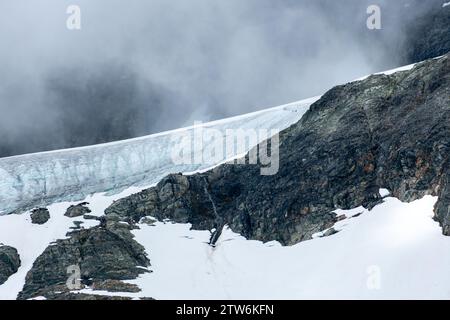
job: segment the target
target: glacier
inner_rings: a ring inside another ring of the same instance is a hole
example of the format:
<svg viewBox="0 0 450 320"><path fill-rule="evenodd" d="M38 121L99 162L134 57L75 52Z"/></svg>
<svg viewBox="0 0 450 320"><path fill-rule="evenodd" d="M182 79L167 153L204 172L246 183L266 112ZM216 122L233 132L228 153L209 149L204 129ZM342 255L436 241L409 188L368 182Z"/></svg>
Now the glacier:
<svg viewBox="0 0 450 320"><path fill-rule="evenodd" d="M321 98L318 96L291 103L238 116L150 135L137 138L90 146L0 158L0 215L12 213L21 213L36 206L45 206L55 202L81 200L95 193L108 192L108 194L116 194L130 187L140 187L153 185L170 173L188 173L206 170L230 159L229 154L224 153L221 159L211 158L200 163L178 164L172 160L171 150L178 144L176 137L182 134L191 134L199 126L218 130L223 133L223 144L227 139L227 130L282 130L299 121L312 104ZM266 138L258 137L253 144L237 146L237 141L234 142L234 148L245 153ZM377 73L387 75L412 69L416 64L413 64ZM210 147L207 141L203 141L202 151ZM356 81L364 80L367 76L353 80Z"/></svg>
<svg viewBox="0 0 450 320"><path fill-rule="evenodd" d="M43 206L55 202L80 200L91 194L102 192L117 193L131 186L144 186L156 183L169 173L190 172L207 169L214 163L210 161L188 164L175 164L170 152L177 142L175 136L193 131L195 126L183 128L127 140L84 147L15 156L0 159L0 214L21 213L35 206ZM282 130L299 121L310 105L321 97L315 97L288 104L226 119L200 124L205 128L212 128L224 133L223 139L226 140L226 129ZM225 153L222 159L213 159L217 164L226 160L227 155ZM246 152L255 145L249 145L244 148ZM204 141L203 149L208 148L208 142Z"/></svg>

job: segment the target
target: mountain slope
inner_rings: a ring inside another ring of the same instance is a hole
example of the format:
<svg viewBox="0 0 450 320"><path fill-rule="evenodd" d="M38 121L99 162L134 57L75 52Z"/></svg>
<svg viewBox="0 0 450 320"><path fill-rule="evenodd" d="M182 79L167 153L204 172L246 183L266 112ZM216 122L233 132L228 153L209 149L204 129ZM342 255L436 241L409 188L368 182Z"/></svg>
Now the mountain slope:
<svg viewBox="0 0 450 320"><path fill-rule="evenodd" d="M431 272L430 266L448 269L450 261L440 253L448 251L448 239L432 218L433 214L448 235L448 196L450 113L450 64L448 54L389 75L381 74L334 88L313 104L298 122L280 133L280 166L277 175L261 176L260 165L220 165L208 171L186 175L170 174L155 186L136 193L137 188L126 190L121 196L96 195L85 199L93 213L75 218L63 217L72 202L49 205L50 222L61 225L57 232L51 224L46 227L56 233L46 239L58 240L44 250L45 242L40 243L40 248L24 256L24 266L0 288L19 295L21 299L43 297L49 299L166 298L362 298L449 297L448 287L449 279ZM73 264L81 267L81 290L68 290L66 268ZM381 285L368 283L374 273L384 279ZM10 219L28 219L28 214L3 217ZM421 263L413 260L420 254L429 258ZM387 188L395 198L384 198L386 191L380 188ZM110 257L120 257L122 263L111 263ZM74 231L62 236L72 223ZM431 283L433 288L426 292L422 289ZM45 233L46 224L36 228ZM266 242L247 241L243 237Z"/></svg>
<svg viewBox="0 0 450 320"><path fill-rule="evenodd" d="M222 165L208 172L189 176L171 175L164 179L155 187L116 202L106 210L106 214L113 214L138 220L143 216L151 216L183 223L189 222L197 229L221 228L225 225L248 238L265 241L277 240L286 245L310 239L314 233L327 228L336 222L336 217L329 213L338 208L349 209L363 205L370 208L379 202L378 189L385 188L391 189L394 196L404 201L418 200L425 195L440 195L436 210L436 217L443 227L445 234L449 235L448 201L447 196L449 167L450 105L450 64L448 55L416 65L411 71L399 72L389 76L377 75L355 82L333 88L311 107L298 123L280 133L280 160L279 171L274 175L260 175L260 165Z"/></svg>
<svg viewBox="0 0 450 320"><path fill-rule="evenodd" d="M19 271L0 286L0 297L28 299L35 298L59 299L203 298L449 298L449 279L444 275L450 264L445 254L449 241L432 217L434 216L448 233L448 189L450 114L449 55L392 73L376 75L332 89L308 109L309 102L299 108L307 113L297 114L288 106L217 124L221 128L245 126L263 128L267 120L269 125L294 123L293 115L301 120L280 132L280 168L275 175L261 176L260 165L220 165L208 171L186 174L170 174L152 188L134 187L114 195L97 193L84 198L91 212L75 217L63 215L78 202L61 202L48 205L50 220L42 225L31 225L29 212L0 217L0 243L17 248L22 261ZM67 267L80 266L81 283L77 290L66 287ZM88 148L32 156L28 159L57 159L61 156L92 150ZM151 181L143 179L131 183L127 181L107 188L118 191L127 186ZM183 171L174 166L155 171L158 177L165 173ZM169 148L165 134L160 141L153 136L153 145ZM71 189L59 191L58 201L72 194ZM97 153L110 152L110 145L95 147ZM189 171L204 169L197 165L182 167ZM383 198L387 191L380 188L388 188L394 198ZM114 257L120 257L121 263L112 263ZM53 201L44 195L44 204ZM209 245L213 234L214 246ZM21 233L10 232L11 227ZM244 238L267 242L249 241Z"/></svg>

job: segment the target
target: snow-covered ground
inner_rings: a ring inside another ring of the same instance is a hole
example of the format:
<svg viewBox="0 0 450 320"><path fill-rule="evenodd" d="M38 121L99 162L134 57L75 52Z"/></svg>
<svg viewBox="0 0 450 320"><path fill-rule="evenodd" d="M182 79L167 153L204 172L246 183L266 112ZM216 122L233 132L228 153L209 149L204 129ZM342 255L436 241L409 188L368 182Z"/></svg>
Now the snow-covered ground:
<svg viewBox="0 0 450 320"><path fill-rule="evenodd" d="M209 232L189 231L189 225L184 225L158 222L155 226L141 226L141 230L135 231L137 241L145 245L150 256L153 273L147 274L135 281L143 290L142 295L162 299L326 299L401 299L431 298L450 299L450 256L442 253L450 251L450 239L442 235L441 228L432 218L436 198L429 196L408 204L393 198L386 198L384 203L376 207L372 211L362 210L362 215L342 221L335 227L341 232L328 237L318 238L289 247L283 247L276 242L264 243L247 240L228 229L222 235L216 248L208 246Z"/></svg>
<svg viewBox="0 0 450 320"><path fill-rule="evenodd" d="M152 297L159 299L450 299L450 256L441 253L450 251L450 239L442 235L440 226L432 218L436 197L428 196L408 204L394 198L388 197L370 212L361 207L350 210L336 210L337 216L344 215L348 218L339 222L334 227L339 233L323 238L319 234L312 240L285 248L275 241L267 243L248 240L228 229L224 230L215 248L208 245L210 231L192 231L189 224L176 224L169 222L157 222L152 226L140 224L140 229L133 231L136 240L145 247L151 262L150 273L128 282L137 284L143 291L136 293L110 293L102 291L81 290L86 293L141 297ZM86 228L96 225L96 221L79 218L73 219L62 216L71 202L55 204L49 207L51 219L43 226L31 224L29 213L0 217L0 242L17 248L21 256L22 264L18 272L0 287L0 299L14 299L23 287L26 275L35 260L51 242L63 238L75 220L81 220ZM98 194L86 198L93 215L102 215L104 210L114 200L139 190L131 188L115 196ZM383 195L387 194L385 190L379 190Z"/></svg>
<svg viewBox="0 0 450 320"><path fill-rule="evenodd" d="M137 294L121 293L114 294L135 297L153 297L157 299L450 299L450 256L442 253L450 251L450 239L443 235L437 222L432 219L436 197L427 196L422 199L409 203L402 203L397 199L389 197L370 212L362 208L347 211L339 210L336 214L345 214L349 219L338 222L335 228L339 233L326 237L320 237L285 248L276 242L265 243L248 240L228 229L223 232L215 248L208 245L210 232L190 230L190 225L158 222L152 226L140 225L140 230L134 231L137 241L144 245L149 255L152 272L130 282L138 285L143 291ZM89 290L82 290L87 293L106 294Z"/></svg>

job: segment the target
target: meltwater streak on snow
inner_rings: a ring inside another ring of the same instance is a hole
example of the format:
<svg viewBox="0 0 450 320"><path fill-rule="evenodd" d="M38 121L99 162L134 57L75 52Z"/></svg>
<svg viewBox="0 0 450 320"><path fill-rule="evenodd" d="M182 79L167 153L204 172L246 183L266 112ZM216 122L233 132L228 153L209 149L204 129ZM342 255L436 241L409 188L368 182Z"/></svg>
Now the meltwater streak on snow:
<svg viewBox="0 0 450 320"><path fill-rule="evenodd" d="M141 186L156 183L169 173L198 171L209 167L214 163L209 163L185 165L175 165L172 160L171 151L178 141L176 137L183 133L193 132L193 126L143 137L99 145L4 158L0 159L0 214L4 214L26 207L60 201L69 201L80 200L89 194L108 191L119 191L127 187L135 185ZM297 102L244 115L203 124L202 127L218 129L225 134L226 129L252 129L281 130L298 121L308 109L310 105L320 98L316 97ZM204 141L204 150L208 143Z"/></svg>
<svg viewBox="0 0 450 320"><path fill-rule="evenodd" d="M214 249L208 245L210 232L190 230L190 225L157 222L154 226L140 225L140 230L133 231L138 242L145 246L151 260L151 272L129 282L138 284L142 292L135 294L121 294L136 297L152 297L158 299L433 299L450 299L450 256L441 253L450 251L450 240L443 235L437 222L433 221L433 206L438 198L427 196L422 199L409 203L404 203L394 198L389 198L369 212L363 208L338 212L349 217L361 211L362 215L341 221L334 227L341 232L328 237L318 238L289 247L283 247L277 242L264 243L248 240L226 228Z"/></svg>

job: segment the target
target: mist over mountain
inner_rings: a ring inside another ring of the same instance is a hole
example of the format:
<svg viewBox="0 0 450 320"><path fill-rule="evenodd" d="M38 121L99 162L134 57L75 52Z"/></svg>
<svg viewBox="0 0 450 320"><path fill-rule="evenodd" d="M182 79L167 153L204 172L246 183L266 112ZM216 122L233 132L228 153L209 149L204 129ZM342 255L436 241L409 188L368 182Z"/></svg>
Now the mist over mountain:
<svg viewBox="0 0 450 320"><path fill-rule="evenodd" d="M200 300L192 313L184 302L178 316L219 314L214 300L231 300L229 314L263 315L245 302L260 299L281 311L270 299L349 300L450 299L450 237L450 2L409 0L341 0L226 0L159 1L79 0L83 27L76 32L65 26L68 1L4 1L0 7L0 299L37 300ZM93 146L9 157L2 156L91 144ZM371 25L367 17L381 7L381 13ZM197 120L220 120L183 128ZM161 311L174 315L174 309L165 303ZM156 133L135 139L116 140Z"/></svg>
<svg viewBox="0 0 450 320"><path fill-rule="evenodd" d="M440 7L443 1L398 0L378 2L382 10L382 30L369 30L366 26L367 8L373 1L346 0L337 2L328 0L314 1L255 1L165 1L159 0L147 1L76 1L82 12L82 30L70 31L66 28L66 7L74 2L41 0L32 4L8 0L1 3L0 36L2 40L0 47L0 157L18 154L86 145L134 137L191 124L196 120L205 121L243 113L319 94L331 86L351 80L365 74L390 68L414 60L403 51L404 45L415 46L409 26L432 9Z"/></svg>

